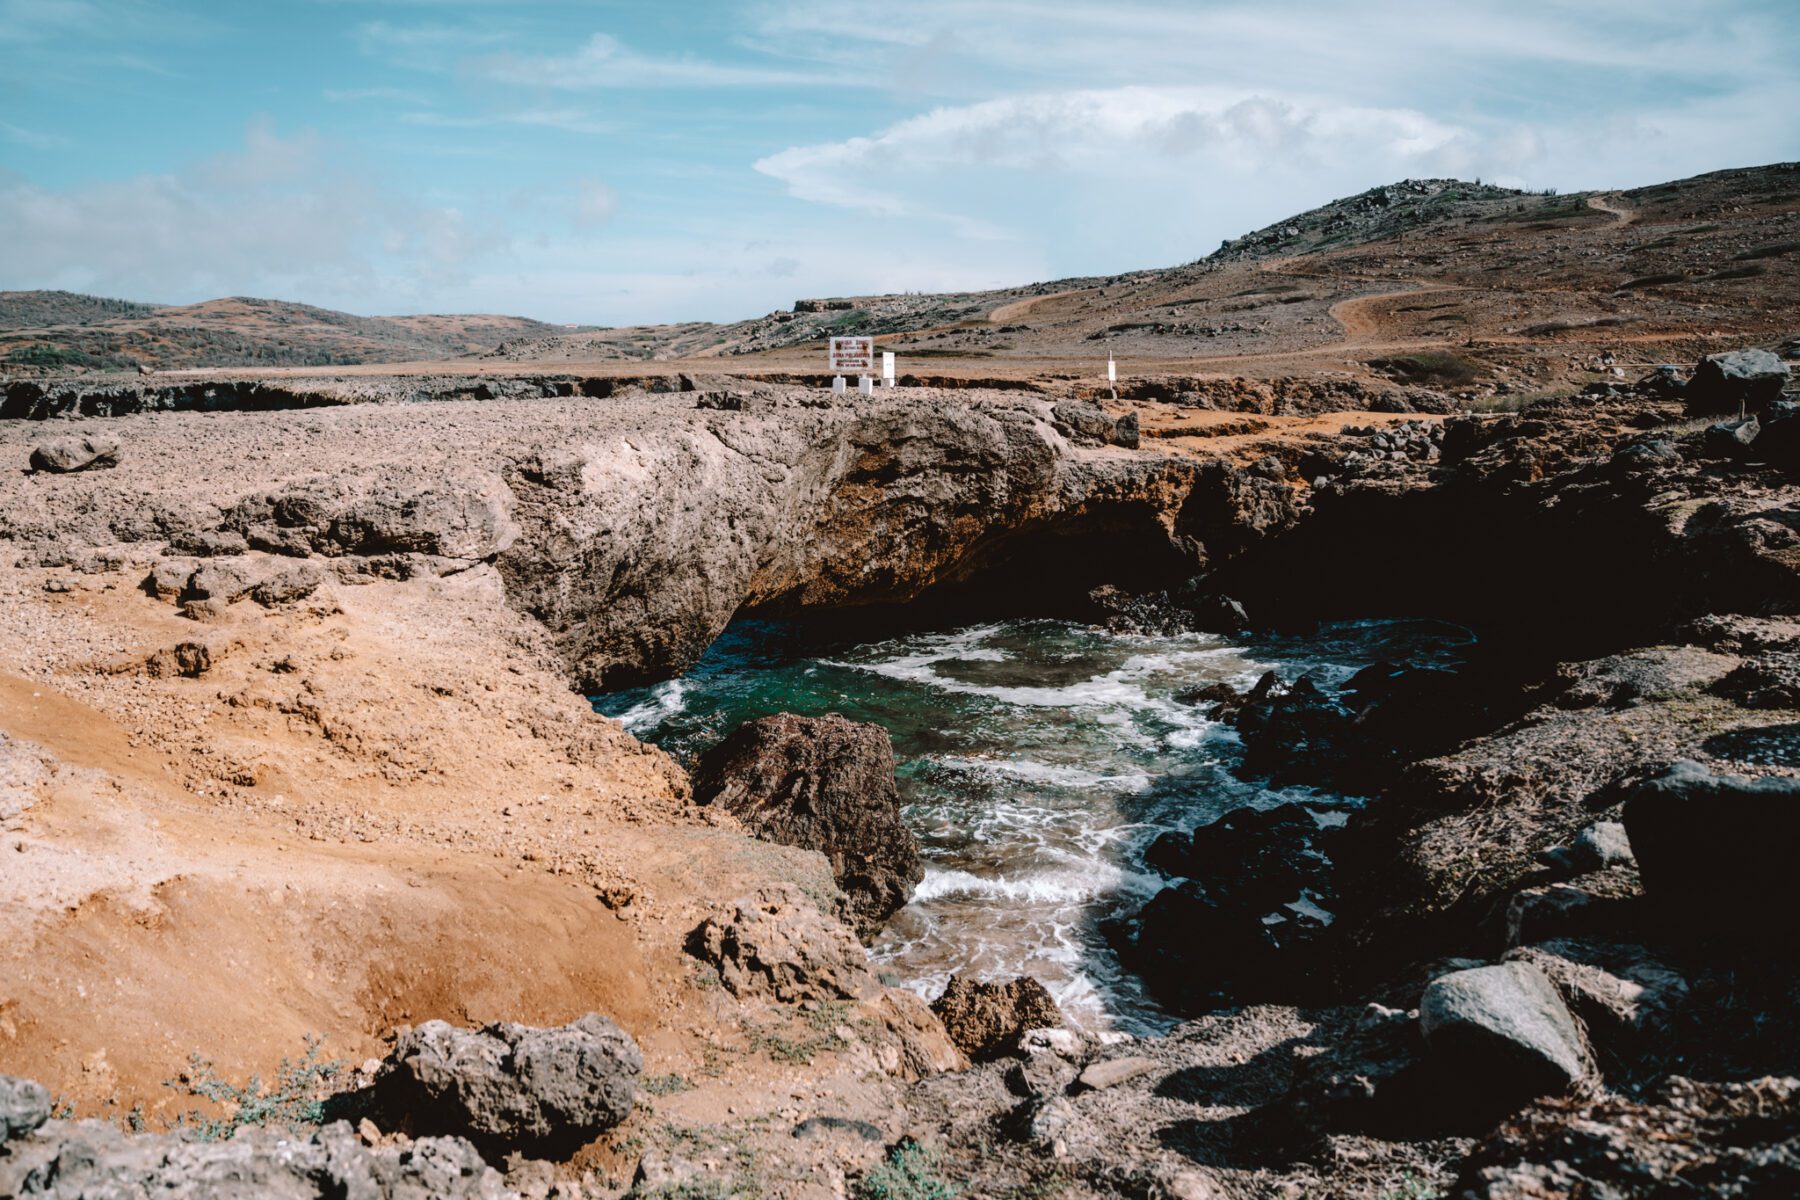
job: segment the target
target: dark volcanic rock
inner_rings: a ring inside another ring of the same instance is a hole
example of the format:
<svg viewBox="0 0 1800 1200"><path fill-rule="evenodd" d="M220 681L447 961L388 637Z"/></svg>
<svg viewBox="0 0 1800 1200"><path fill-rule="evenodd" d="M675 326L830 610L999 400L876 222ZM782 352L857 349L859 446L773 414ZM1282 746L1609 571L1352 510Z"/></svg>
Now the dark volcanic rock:
<svg viewBox="0 0 1800 1200"><path fill-rule="evenodd" d="M1800 861L1800 778L1756 778L1717 774L1697 763L1685 760L1635 787L1625 805L1624 820L1648 897L1671 921L1709 938L1733 940L1761 936L1771 921L1785 921L1795 913L1794 896L1789 881L1795 861Z"/></svg>
<svg viewBox="0 0 1800 1200"><path fill-rule="evenodd" d="M1696 366L1683 392L1689 406L1695 412L1721 412L1739 409L1740 405L1751 410L1759 409L1780 397L1790 373L1786 364L1772 352L1758 349L1747 349L1705 356Z"/></svg>
<svg viewBox="0 0 1800 1200"><path fill-rule="evenodd" d="M1146 862L1169 875L1199 880L1210 893L1269 909L1297 898L1303 888L1322 889L1327 862L1314 845L1326 833L1311 811L1301 804L1284 804L1268 810L1242 806L1188 834L1173 833L1160 836L1146 853Z"/></svg>
<svg viewBox="0 0 1800 1200"><path fill-rule="evenodd" d="M1541 1200L1546 1197L1659 1197L1698 1196L1783 1197L1800 1194L1800 1079L1768 1077L1741 1083L1712 1084L1672 1077L1651 1104L1614 1096L1583 1105L1557 1101L1533 1106L1491 1134L1465 1161L1454 1195L1471 1200Z"/></svg>
<svg viewBox="0 0 1800 1200"><path fill-rule="evenodd" d="M1594 1067L1584 1035L1549 978L1538 967L1519 961L1452 972L1431 982L1420 1002L1420 1029L1440 1069L1465 1078L1467 1085L1500 1107L1510 1109L1539 1096L1564 1094L1588 1078Z"/></svg>
<svg viewBox="0 0 1800 1200"><path fill-rule="evenodd" d="M378 1086L379 1104L418 1131L466 1136L483 1145L570 1150L623 1120L631 1111L643 1059L634 1041L612 1021L591 1013L565 1026L545 1029L498 1022L470 1032L436 1019L402 1033L386 1061Z"/></svg>
<svg viewBox="0 0 1800 1200"><path fill-rule="evenodd" d="M162 1200L231 1200L257 1198L359 1197L365 1200L496 1200L515 1195L468 1141L453 1137L422 1138L398 1146L364 1147L346 1122L336 1122L309 1136L276 1129L248 1129L226 1141L189 1141L173 1134L129 1134L102 1120L77 1122L52 1121L30 1135L9 1141L0 1156L0 1196L82 1199L156 1197Z"/></svg>
<svg viewBox="0 0 1800 1200"><path fill-rule="evenodd" d="M89 469L117 466L120 446L116 438L101 433L80 437L72 436L50 440L37 446L30 455L31 470L55 473L66 473Z"/></svg>
<svg viewBox="0 0 1800 1200"><path fill-rule="evenodd" d="M835 878L849 898L859 935L870 938L907 900L924 873L915 837L901 819L891 739L880 726L853 722L835 714L814 718L782 714L744 723L728 739L702 756L695 769L694 802L719 805L736 816L761 840L821 851L830 860Z"/></svg>
<svg viewBox="0 0 1800 1200"><path fill-rule="evenodd" d="M1741 664L1715 686L1719 694L1730 696L1749 708L1800 709L1800 652L1779 650Z"/></svg>
<svg viewBox="0 0 1800 1200"><path fill-rule="evenodd" d="M795 884L771 884L722 908L696 928L689 940L688 951L717 969L722 984L736 996L767 996L783 1002L847 999L869 994L875 984L865 953L848 926L818 911Z"/></svg>
<svg viewBox="0 0 1800 1200"><path fill-rule="evenodd" d="M9 1138L20 1137L36 1129L49 1119L51 1112L51 1098L47 1089L35 1081L7 1076L0 1076L0 1143L5 1143Z"/></svg>
<svg viewBox="0 0 1800 1200"><path fill-rule="evenodd" d="M1016 1051L1021 1035L1031 1029L1061 1027L1063 1018L1053 998L1038 980L1024 975L1003 983L975 980L962 973L954 974L932 1007L956 1045L974 1061L990 1060Z"/></svg>

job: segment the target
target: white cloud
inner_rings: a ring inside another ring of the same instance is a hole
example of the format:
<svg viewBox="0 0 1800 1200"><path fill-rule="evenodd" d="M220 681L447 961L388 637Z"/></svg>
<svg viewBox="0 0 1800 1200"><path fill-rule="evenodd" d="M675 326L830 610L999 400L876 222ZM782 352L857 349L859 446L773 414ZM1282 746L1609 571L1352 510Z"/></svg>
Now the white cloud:
<svg viewBox="0 0 1800 1200"><path fill-rule="evenodd" d="M591 228L607 223L616 216L619 208L619 197L616 189L602 182L583 178L576 186L575 223L579 228Z"/></svg>
<svg viewBox="0 0 1800 1200"><path fill-rule="evenodd" d="M250 126L241 149L186 165L181 170L53 190L18 178L0 181L0 227L9 230L4 283L14 287L57 287L144 299L193 300L222 294L245 293L345 304L359 296L380 295L390 303L395 293L460 279L469 260L496 247L495 235L475 227L457 210L398 202L333 161L321 139L307 132L284 138L264 121Z"/></svg>
<svg viewBox="0 0 1800 1200"><path fill-rule="evenodd" d="M402 113L398 119L403 123L420 126L451 129L483 129L509 125L558 129L567 132L594 135L616 133L622 128L620 123L597 119L580 110L561 108L538 108L504 112L462 116L426 111Z"/></svg>

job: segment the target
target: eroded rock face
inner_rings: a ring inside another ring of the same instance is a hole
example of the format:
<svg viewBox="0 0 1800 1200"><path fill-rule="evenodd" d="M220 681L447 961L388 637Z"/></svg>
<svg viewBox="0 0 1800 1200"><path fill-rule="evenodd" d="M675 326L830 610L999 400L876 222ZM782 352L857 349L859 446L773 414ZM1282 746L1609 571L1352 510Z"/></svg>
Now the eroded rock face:
<svg viewBox="0 0 1800 1200"><path fill-rule="evenodd" d="M870 938L907 900L924 873L915 837L901 819L891 739L879 725L852 722L836 714L813 718L782 714L744 723L722 743L702 756L695 770L694 802L721 807L737 816L761 840L821 851L830 860L834 877L849 900L855 925L861 937Z"/></svg>
<svg viewBox="0 0 1800 1200"><path fill-rule="evenodd" d="M1061 1027L1063 1017L1053 998L1040 982L1026 975L1003 982L976 980L963 973L953 974L944 991L931 1005L955 1044L974 1061L985 1061L1017 1051L1021 1035L1030 1030Z"/></svg>
<svg viewBox="0 0 1800 1200"><path fill-rule="evenodd" d="M1440 1068L1457 1074L1500 1106L1515 1105L1539 1096L1565 1094L1588 1078L1594 1069L1586 1040L1551 981L1540 969L1526 962L1515 961L1454 972L1431 982L1420 1001L1420 1029Z"/></svg>
<svg viewBox="0 0 1800 1200"><path fill-rule="evenodd" d="M117 438L104 434L58 438L42 443L32 451L29 462L32 470L55 473L64 473L116 466L119 458L120 448Z"/></svg>
<svg viewBox="0 0 1800 1200"><path fill-rule="evenodd" d="M701 923L689 940L690 952L717 970L722 984L738 997L760 997L785 1002L858 998L872 993L876 984L863 949L848 926L824 914L793 883L770 884L727 905Z"/></svg>
<svg viewBox="0 0 1800 1200"><path fill-rule="evenodd" d="M368 1147L360 1143L346 1122L337 1122L309 1136L271 1129L250 1129L226 1141L185 1141L173 1135L128 1134L108 1122L89 1120L78 1122L52 1121L26 1136L9 1141L0 1157L0 1195L23 1197L158 1197L167 1200L218 1200L224 1198L345 1196L387 1200L500 1200L509 1195L500 1176L468 1141L453 1137L422 1138L401 1146Z"/></svg>
<svg viewBox="0 0 1800 1200"><path fill-rule="evenodd" d="M51 1111L51 1098L47 1089L35 1081L7 1076L0 1076L0 1144L14 1137L21 1137L42 1125L49 1119Z"/></svg>
<svg viewBox="0 0 1800 1200"><path fill-rule="evenodd" d="M431 1021L402 1033L387 1060L378 1086L381 1106L408 1121L415 1130L466 1136L482 1144L535 1148L573 1148L621 1121L630 1113L643 1060L633 1039L609 1019L591 1013L565 1026L543 1029L498 1022L476 1030L461 1030L443 1021Z"/></svg>
<svg viewBox="0 0 1800 1200"><path fill-rule="evenodd" d="M1454 1194L1474 1200L1537 1200L1549 1196L1623 1197L1692 1195L1766 1197L1800 1195L1800 1081L1790 1077L1766 1077L1741 1083L1709 1084L1673 1076L1649 1104L1614 1096L1583 1105L1548 1103L1532 1107L1485 1138L1465 1163Z"/></svg>

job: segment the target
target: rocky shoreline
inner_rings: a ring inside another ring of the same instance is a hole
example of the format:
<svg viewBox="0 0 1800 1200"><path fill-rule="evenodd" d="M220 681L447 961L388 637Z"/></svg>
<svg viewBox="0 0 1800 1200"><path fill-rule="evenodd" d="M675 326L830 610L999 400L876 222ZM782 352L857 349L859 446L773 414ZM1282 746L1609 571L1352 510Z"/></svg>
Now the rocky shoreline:
<svg viewBox="0 0 1800 1200"><path fill-rule="evenodd" d="M1139 447L1131 413L1034 395L967 392L848 402L770 383L574 396L90 418L61 446L59 422L6 422L5 451L33 470L6 483L6 674L73 694L184 773L182 795L148 802L124 761L55 738L51 722L7 727L6 833L50 903L8 900L23 955L56 964L0 994L0 1069L21 1063L67 1093L96 1037L48 1011L69 977L97 986L82 920L142 888L131 923L233 929L171 903L181 880L209 875L198 832L239 825L260 840L312 836L323 874L357 838L509 861L540 890L570 882L603 902L568 917L630 931L607 955L641 980L613 1014L645 1074L686 1083L650 1101L628 1090L571 1144L525 1124L406 1129L378 1114L364 1136L330 1125L288 1162L307 1180L389 1194L740 1194L839 1194L877 1171L922 1172L977 1195L1309 1196L1786 1194L1800 1177L1800 1046L1785 1029L1798 982L1770 930L1792 906L1777 883L1796 846L1799 433L1781 362L1728 356L1682 380L1663 374L1494 415L1283 436L1211 456ZM1296 628L1337 616L1430 614L1465 622L1480 639L1458 668L1372 667L1340 687L1274 676L1245 695L1194 696L1245 740L1245 771L1372 798L1342 829L1293 809L1237 813L1152 848L1172 886L1114 934L1124 958L1192 1020L1162 1039L1072 1034L1029 984L957 980L936 1009L878 979L857 942L900 905L919 876L880 755L850 724L749 730L688 779L567 693L676 675L743 610L881 618L894 605L964 611L1031 604L1151 626ZM374 1043L411 1024L369 1089L426 1042L457 1063L510 1054L592 1009L581 985L536 1008L445 980L380 999L365 965L296 1004L294 1021ZM49 1099L10 1085L0 1182L47 1191L68 1140L143 1141L50 1118ZM165 832L160 860L68 831L101 792ZM89 1153L139 1182L226 1162L178 1142ZM293 879L289 864L257 866L242 839L219 858L220 896ZM543 840L516 814L489 830L493 787L541 793ZM474 718L508 764L457 791ZM295 936L347 937L328 888ZM261 1135L243 1135L222 1171L274 1171ZM376 681L410 657L442 669L399 697ZM290 756L256 757L256 742L265 713L296 739ZM412 918L400 900L357 896L375 931ZM411 868L456 912L455 862ZM297 816L274 792L342 795ZM398 974L423 972L445 949L426 938ZM540 1112L562 1085L538 1082L514 1110ZM516 922L514 954L561 935ZM100 1034L116 1048L135 1026L113 1013ZM156 993L117 1002L163 1023ZM500 1037L511 1050L458 1050L464 1037Z"/></svg>

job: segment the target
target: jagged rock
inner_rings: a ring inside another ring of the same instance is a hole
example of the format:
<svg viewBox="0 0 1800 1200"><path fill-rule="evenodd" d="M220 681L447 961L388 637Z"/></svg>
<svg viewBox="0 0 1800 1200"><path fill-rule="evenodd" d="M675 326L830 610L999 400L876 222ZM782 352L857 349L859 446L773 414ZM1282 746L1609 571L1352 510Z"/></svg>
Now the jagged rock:
<svg viewBox="0 0 1800 1200"><path fill-rule="evenodd" d="M960 972L951 977L942 994L931 1004L954 1043L974 1061L986 1061L1017 1051L1021 1035L1029 1030L1062 1026L1063 1018L1053 998L1038 980L1024 975L1005 982L978 981Z"/></svg>
<svg viewBox="0 0 1800 1200"><path fill-rule="evenodd" d="M241 555L249 551L248 541L239 533L234 531L206 530L179 530L169 539L168 552L199 557L211 557Z"/></svg>
<svg viewBox="0 0 1800 1200"><path fill-rule="evenodd" d="M1541 856L1547 867L1563 877L1573 877L1616 866L1635 862L1626 830L1621 823L1614 821L1601 821L1586 827L1566 846L1553 847Z"/></svg>
<svg viewBox="0 0 1800 1200"><path fill-rule="evenodd" d="M1563 1094L1582 1083L1592 1073L1592 1059L1585 1038L1551 981L1540 969L1525 962L1509 962L1450 973L1427 986L1420 1002L1420 1029L1438 1067L1464 1079L1469 1087L1498 1104L1515 1106L1538 1096Z"/></svg>
<svg viewBox="0 0 1800 1200"><path fill-rule="evenodd" d="M1717 684L1715 690L1720 694L1732 697L1748 708L1768 708L1800 709L1800 651L1774 651L1743 663Z"/></svg>
<svg viewBox="0 0 1800 1200"><path fill-rule="evenodd" d="M336 1122L309 1136L276 1129L248 1129L225 1141L189 1141L172 1134L128 1134L108 1122L89 1120L79 1122L51 1121L30 1135L9 1141L0 1157L0 1195L88 1200L154 1196L162 1200L245 1200L256 1198L358 1197L367 1200L500 1200L509 1195L500 1176L468 1141L454 1137L423 1138L394 1146L364 1147L347 1122Z"/></svg>
<svg viewBox="0 0 1800 1200"><path fill-rule="evenodd" d="M1557 939L1509 950L1506 960L1529 963L1544 972L1582 1022L1597 1050L1609 1061L1609 1073L1628 1070L1671 1029L1675 1016L1686 1003L1691 988L1683 975L1638 944L1576 939Z"/></svg>
<svg viewBox="0 0 1800 1200"><path fill-rule="evenodd" d="M483 1145L566 1149L576 1147L630 1115L643 1057L631 1037L610 1020L592 1012L560 1028L534 1028L512 1023L493 1023L471 1032L436 1019L401 1033L377 1083L380 1106L408 1121L415 1130L466 1136Z"/></svg>
<svg viewBox="0 0 1800 1200"><path fill-rule="evenodd" d="M1741 458L1746 457L1761 431L1761 426L1756 417L1751 416L1741 420L1719 422L1707 427L1701 435L1702 450L1707 456L1717 458Z"/></svg>
<svg viewBox="0 0 1800 1200"><path fill-rule="evenodd" d="M1584 1105L1553 1101L1534 1105L1490 1134L1464 1161L1454 1194L1463 1200L1542 1200L1546 1197L1583 1196L1602 1198L1686 1196L1780 1197L1800 1194L1800 1079L1768 1077L1741 1083L1712 1084L1673 1077L1650 1104L1612 1095Z"/></svg>
<svg viewBox="0 0 1800 1200"><path fill-rule="evenodd" d="M1307 909L1273 908L1228 895L1215 895L1198 881L1188 880L1157 893L1134 918L1110 932L1121 959L1139 973L1150 990L1179 1011L1200 1011L1226 1000L1245 1001L1269 995L1303 975L1307 966L1304 953L1328 923Z"/></svg>
<svg viewBox="0 0 1800 1200"><path fill-rule="evenodd" d="M719 806L739 817L753 835L763 840L821 851L830 860L834 876L849 900L859 935L870 938L907 900L924 873L915 837L901 819L891 739L879 725L852 722L836 714L813 718L782 714L743 723L728 739L702 756L695 769L694 801Z"/></svg>
<svg viewBox="0 0 1800 1200"><path fill-rule="evenodd" d="M866 1004L866 1008L890 1037L875 1048L876 1057L888 1074L905 1079L919 1079L942 1072L965 1069L968 1063L962 1051L952 1039L939 1018L921 997L906 988L888 987Z"/></svg>
<svg viewBox="0 0 1800 1200"><path fill-rule="evenodd" d="M856 998L873 993L875 981L863 949L848 926L820 912L793 883L771 884L737 900L703 921L689 938L689 952L717 969L722 984L737 997L762 996L785 1002Z"/></svg>
<svg viewBox="0 0 1800 1200"><path fill-rule="evenodd" d="M1683 392L1690 408L1697 412L1719 412L1735 410L1741 406L1754 411L1779 398L1790 374L1788 366L1778 357L1767 350L1746 349L1705 356L1696 366Z"/></svg>
<svg viewBox="0 0 1800 1200"><path fill-rule="evenodd" d="M1760 935L1771 921L1785 920L1794 913L1793 891L1786 883L1800 854L1800 779L1788 777L1752 778L1717 774L1696 762L1682 761L1634 788L1626 802L1623 817L1647 895L1672 921L1710 938L1733 940Z"/></svg>
<svg viewBox="0 0 1800 1200"><path fill-rule="evenodd" d="M31 470L52 473L66 473L117 466L121 446L115 437L104 434L94 434L53 439L38 445L32 452L29 460Z"/></svg>
<svg viewBox="0 0 1800 1200"><path fill-rule="evenodd" d="M1508 897L1501 918L1504 942L1508 947L1554 938L1584 934L1616 927L1627 922L1629 913L1642 897L1635 868L1623 863L1568 881L1523 888Z"/></svg>
<svg viewBox="0 0 1800 1200"><path fill-rule="evenodd" d="M1139 445L1139 427L1136 413L1130 413L1116 419L1096 405L1075 401L1062 401L1052 406L1052 422L1059 431L1072 440L1121 445L1131 449Z"/></svg>
<svg viewBox="0 0 1800 1200"><path fill-rule="evenodd" d="M1303 888L1323 889L1327 862L1315 845L1326 833L1308 808L1299 804L1283 804L1267 810L1241 806L1187 834L1177 832L1160 835L1146 852L1146 862L1167 874L1201 881L1209 895L1236 899L1265 911L1298 898Z"/></svg>
<svg viewBox="0 0 1800 1200"><path fill-rule="evenodd" d="M229 605L247 596L266 607L293 601L310 596L324 581L324 573L318 564L308 561L294 562L250 556L209 558L193 571L179 596L185 603L206 602ZM163 577L153 572L149 587L160 593L167 583Z"/></svg>
<svg viewBox="0 0 1800 1200"><path fill-rule="evenodd" d="M46 1122L51 1116L51 1098L47 1089L35 1081L9 1076L0 1076L0 1143L28 1134Z"/></svg>
<svg viewBox="0 0 1800 1200"><path fill-rule="evenodd" d="M144 667L147 674L154 678L174 677L197 678L212 668L215 660L214 652L206 643L194 641L184 641L154 653L145 660Z"/></svg>

